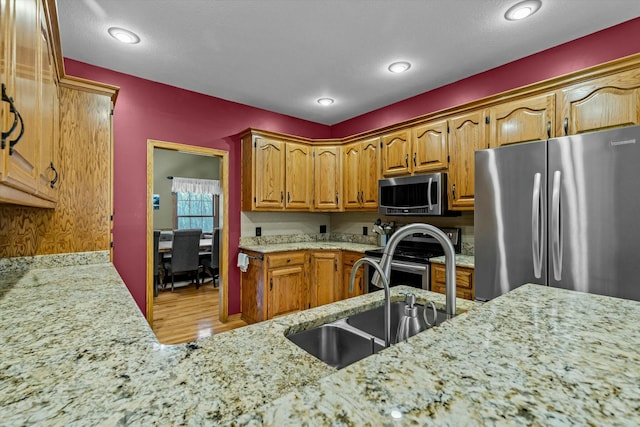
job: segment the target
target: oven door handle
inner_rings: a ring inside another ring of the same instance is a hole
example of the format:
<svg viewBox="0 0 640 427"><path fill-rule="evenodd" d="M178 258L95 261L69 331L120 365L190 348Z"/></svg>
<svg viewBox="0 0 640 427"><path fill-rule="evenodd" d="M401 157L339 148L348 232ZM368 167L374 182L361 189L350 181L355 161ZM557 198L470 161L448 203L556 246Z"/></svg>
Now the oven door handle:
<svg viewBox="0 0 640 427"><path fill-rule="evenodd" d="M405 272L412 273L422 274L428 269L428 265L417 264L411 263L407 263L396 261L392 261L391 265L391 269Z"/></svg>

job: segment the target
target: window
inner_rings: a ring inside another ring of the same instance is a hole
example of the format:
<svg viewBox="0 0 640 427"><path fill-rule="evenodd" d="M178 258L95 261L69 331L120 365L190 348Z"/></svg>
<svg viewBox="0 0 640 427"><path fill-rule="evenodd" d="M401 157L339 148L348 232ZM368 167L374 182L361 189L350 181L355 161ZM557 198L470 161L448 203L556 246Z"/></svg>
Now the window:
<svg viewBox="0 0 640 427"><path fill-rule="evenodd" d="M213 232L214 218L215 209L214 206L214 196L210 194L189 193L180 192L176 193L176 228L181 229L198 228L205 232Z"/></svg>

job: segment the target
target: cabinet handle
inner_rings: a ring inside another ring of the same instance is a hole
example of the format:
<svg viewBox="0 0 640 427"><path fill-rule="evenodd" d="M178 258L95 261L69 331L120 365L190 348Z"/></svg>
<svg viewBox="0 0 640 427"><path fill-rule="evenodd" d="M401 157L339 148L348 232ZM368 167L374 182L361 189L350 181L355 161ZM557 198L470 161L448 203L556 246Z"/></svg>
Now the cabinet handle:
<svg viewBox="0 0 640 427"><path fill-rule="evenodd" d="M565 135L568 135L569 133L569 128L568 117L565 117L564 120L564 131Z"/></svg>
<svg viewBox="0 0 640 427"><path fill-rule="evenodd" d="M339 204L339 194L340 193L336 192L335 201L336 199L336 204Z"/></svg>
<svg viewBox="0 0 640 427"><path fill-rule="evenodd" d="M548 138L551 138L551 121L548 121L547 126L547 134Z"/></svg>
<svg viewBox="0 0 640 427"><path fill-rule="evenodd" d="M452 197L454 201L456 198L455 193L456 189L456 185L454 183L452 186Z"/></svg>
<svg viewBox="0 0 640 427"><path fill-rule="evenodd" d="M16 114L20 122L21 128L19 135L14 139L9 142L9 155L12 155L14 150L15 145L17 145L23 137L25 128L24 122L20 113L16 110L15 109L15 114Z"/></svg>
<svg viewBox="0 0 640 427"><path fill-rule="evenodd" d="M273 279L270 279L270 290L274 289L273 288Z"/></svg>
<svg viewBox="0 0 640 427"><path fill-rule="evenodd" d="M287 192L287 203L290 203L291 199L290 192Z"/></svg>
<svg viewBox="0 0 640 427"><path fill-rule="evenodd" d="M406 167L408 167L409 163L409 155L407 154L406 153L405 160Z"/></svg>
<svg viewBox="0 0 640 427"><path fill-rule="evenodd" d="M2 131L1 136L1 148L4 149L6 145L6 140L15 130L17 126L18 122L18 114L13 103L13 99L7 95L6 90L6 86L3 82L1 86L2 98L2 102L6 102L9 103L9 111L14 114L14 119L12 125L8 131Z"/></svg>
<svg viewBox="0 0 640 427"><path fill-rule="evenodd" d="M284 201L284 192L281 192L281 201L279 202L283 203Z"/></svg>
<svg viewBox="0 0 640 427"><path fill-rule="evenodd" d="M53 179L50 182L50 186L53 190L55 188L55 184L56 184L59 178L59 175L52 162L50 162L50 166L49 167L54 173L55 174Z"/></svg>
<svg viewBox="0 0 640 427"><path fill-rule="evenodd" d="M290 263L291 261L291 259L287 259L287 261L285 262Z"/></svg>
<svg viewBox="0 0 640 427"><path fill-rule="evenodd" d="M414 152L413 159L414 168L416 165L417 167L417 153Z"/></svg>

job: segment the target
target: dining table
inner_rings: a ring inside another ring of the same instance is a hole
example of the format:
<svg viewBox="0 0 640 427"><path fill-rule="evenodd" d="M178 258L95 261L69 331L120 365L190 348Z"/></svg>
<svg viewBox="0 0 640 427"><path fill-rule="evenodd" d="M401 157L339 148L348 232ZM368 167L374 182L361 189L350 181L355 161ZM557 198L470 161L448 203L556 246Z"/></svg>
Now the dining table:
<svg viewBox="0 0 640 427"><path fill-rule="evenodd" d="M164 253L168 253L172 251L172 240L167 240L163 241L158 241L158 250L161 254ZM205 238L200 240L199 244L201 252L202 251L210 250L212 246L212 238Z"/></svg>

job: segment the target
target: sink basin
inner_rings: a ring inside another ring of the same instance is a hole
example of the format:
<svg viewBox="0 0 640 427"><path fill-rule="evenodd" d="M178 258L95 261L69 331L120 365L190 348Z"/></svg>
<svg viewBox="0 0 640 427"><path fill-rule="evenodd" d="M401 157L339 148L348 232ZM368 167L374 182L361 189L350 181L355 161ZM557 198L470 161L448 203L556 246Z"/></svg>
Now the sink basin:
<svg viewBox="0 0 640 427"><path fill-rule="evenodd" d="M345 322L354 327L378 338L384 341L384 305L350 316ZM391 344L395 343L399 323L404 313L405 302L391 302ZM423 319L424 305L416 304L418 311L418 318L422 329L427 329L427 326ZM436 327L446 320L446 313L437 309L437 314ZM430 308L427 314L431 321L433 314Z"/></svg>
<svg viewBox="0 0 640 427"><path fill-rule="evenodd" d="M377 342L374 338L350 329L342 320L297 333L287 336L288 339L312 355L331 366L339 369L343 368L384 348L383 343Z"/></svg>

